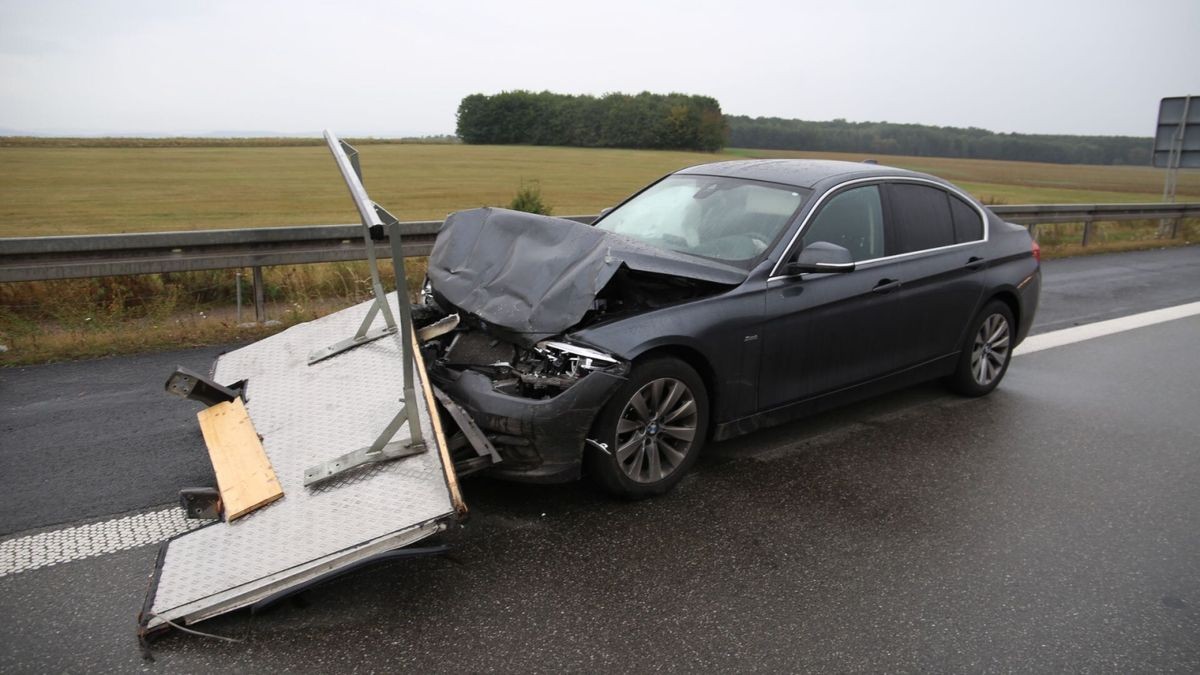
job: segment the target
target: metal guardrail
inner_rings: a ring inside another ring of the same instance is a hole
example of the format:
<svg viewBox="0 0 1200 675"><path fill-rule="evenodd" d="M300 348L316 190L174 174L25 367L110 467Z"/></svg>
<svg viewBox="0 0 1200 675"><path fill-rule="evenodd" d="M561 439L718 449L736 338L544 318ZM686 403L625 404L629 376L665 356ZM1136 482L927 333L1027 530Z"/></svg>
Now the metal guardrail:
<svg viewBox="0 0 1200 675"><path fill-rule="evenodd" d="M100 235L0 238L0 282L29 281L222 269L361 260L368 258L360 224L303 226ZM1200 218L1200 203L1158 204L1007 205L989 207L998 215L1009 222L1028 225L1074 222L1085 223L1085 245L1091 223L1106 221ZM401 222L407 256L423 256L429 254L442 221ZM373 241L378 255L389 256L387 240ZM597 215L566 217L582 223L591 223Z"/></svg>
<svg viewBox="0 0 1200 675"><path fill-rule="evenodd" d="M1151 219L1174 220L1200 217L1200 203L1132 203L1128 204L1065 204L1043 205L997 205L988 207L997 215L1009 222L1024 225L1058 223L1083 223Z"/></svg>
<svg viewBox="0 0 1200 675"><path fill-rule="evenodd" d="M367 256L360 224L186 231L128 234L13 238L0 239L0 281L26 281L190 271L356 260L365 260ZM405 242L411 255L426 255L441 225L440 221L405 223L411 242ZM380 256L388 255L388 246L386 240L374 242Z"/></svg>
<svg viewBox="0 0 1200 675"><path fill-rule="evenodd" d="M1036 241L1037 235L1036 225L1059 223L1083 223L1081 245L1087 247L1092 237L1095 222L1156 219L1160 220L1159 235L1173 238L1178 235L1180 222L1184 218L1193 218L1200 215L1200 206L1196 203L1151 203L1153 204L1033 205L1007 206L1001 205L990 207L997 215L1010 222L1027 225Z"/></svg>
<svg viewBox="0 0 1200 675"><path fill-rule="evenodd" d="M29 281L177 272L330 262L366 260L368 256L360 224L228 229L97 235L0 238L0 282ZM401 223L406 257L429 255L442 221L413 221ZM380 239L373 241L377 255L390 256L388 240ZM566 216L573 221L589 223L598 216Z"/></svg>

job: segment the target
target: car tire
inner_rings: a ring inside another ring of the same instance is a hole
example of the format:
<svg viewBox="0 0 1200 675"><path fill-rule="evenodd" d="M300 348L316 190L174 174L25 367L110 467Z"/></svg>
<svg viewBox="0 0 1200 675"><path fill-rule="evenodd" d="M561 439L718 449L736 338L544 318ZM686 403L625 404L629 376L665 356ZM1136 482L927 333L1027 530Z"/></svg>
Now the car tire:
<svg viewBox="0 0 1200 675"><path fill-rule="evenodd" d="M606 446L605 452L593 447L587 448L585 460L590 477L609 493L627 499L641 499L665 493L678 483L694 463L706 440L709 410L708 397L703 381L692 367L675 357L658 357L634 365L628 379L614 394L600 412L593 427L593 438Z"/></svg>
<svg viewBox="0 0 1200 675"><path fill-rule="evenodd" d="M946 380L952 390L963 396L976 397L986 395L996 388L1004 376L1011 361L1016 335L1016 327L1012 312L1004 302L994 300L985 305L972 322L954 374Z"/></svg>

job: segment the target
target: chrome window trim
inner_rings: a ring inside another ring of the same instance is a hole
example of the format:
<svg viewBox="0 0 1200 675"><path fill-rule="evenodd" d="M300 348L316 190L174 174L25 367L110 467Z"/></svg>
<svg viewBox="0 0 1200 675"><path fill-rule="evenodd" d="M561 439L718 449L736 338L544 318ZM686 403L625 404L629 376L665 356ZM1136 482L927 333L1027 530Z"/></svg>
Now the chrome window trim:
<svg viewBox="0 0 1200 675"><path fill-rule="evenodd" d="M977 211L981 218L983 226L983 238L955 244L869 259L855 262L857 270L866 265L901 259L988 242L990 235L990 224L986 213L971 196L954 186L924 178L900 176L877 176L850 180L834 185L823 193L814 203L795 234L783 249L784 253L773 267L767 281L770 282L779 279L802 277L804 273L792 275L778 274L779 268L787 258L787 254L802 236L813 217L819 210L826 198L847 187L859 184L872 183L880 184L896 182L905 182L925 184L942 189L958 196ZM886 225L890 220L884 220Z"/></svg>

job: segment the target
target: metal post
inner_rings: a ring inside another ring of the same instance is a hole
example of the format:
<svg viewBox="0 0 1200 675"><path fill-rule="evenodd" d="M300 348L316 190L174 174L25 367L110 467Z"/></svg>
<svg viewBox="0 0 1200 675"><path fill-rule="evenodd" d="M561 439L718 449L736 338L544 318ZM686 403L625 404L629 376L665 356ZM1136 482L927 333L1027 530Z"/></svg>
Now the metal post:
<svg viewBox="0 0 1200 675"><path fill-rule="evenodd" d="M394 219L389 226L389 238L393 260L394 274L397 287L396 293L400 318L400 330L402 345L402 363L404 387L403 401L405 401L411 442L412 446L423 446L422 432L416 404L416 397L413 383L414 369L413 348L411 307L408 293L400 226Z"/></svg>
<svg viewBox="0 0 1200 675"><path fill-rule="evenodd" d="M255 307L255 319L257 323L265 323L266 317L264 295L264 287L261 267L256 266L252 268L252 278Z"/></svg>
<svg viewBox="0 0 1200 675"><path fill-rule="evenodd" d="M402 407L370 445L309 467L304 474L304 486L310 486L342 474L347 471L366 464L390 460L422 452L425 448L414 382L413 331L410 302L408 297L400 223L389 213L370 200L361 182L361 173L354 159L353 149L326 131L326 139L362 218L363 234L375 297L355 336L309 354L310 366L343 351L384 336L399 333L402 373ZM399 323L398 327L380 281L371 231L376 227L388 233L396 280ZM385 329L367 331L378 313L385 317ZM391 441L392 437L407 423L409 435L407 440Z"/></svg>
<svg viewBox="0 0 1200 675"><path fill-rule="evenodd" d="M381 234L384 226L377 211L377 207L369 198L361 181L361 170L358 163L356 150L348 144L339 140L327 130L324 137L361 216L363 237L370 275L374 300L358 330L353 337L314 351L309 356L309 365L314 364L350 349L397 332L397 325L380 280L375 245L372 234L376 227ZM383 316L385 327L378 329L370 330L378 314Z"/></svg>
<svg viewBox="0 0 1200 675"><path fill-rule="evenodd" d="M1086 247L1089 243L1091 235L1092 226L1093 222L1089 220L1090 221L1084 221L1083 226L1083 230L1081 246Z"/></svg>
<svg viewBox="0 0 1200 675"><path fill-rule="evenodd" d="M1164 203L1174 203L1176 195L1178 170L1181 162L1185 132L1187 128L1189 112L1192 96L1186 96L1180 121L1173 136L1167 162L1163 199ZM1177 235L1178 227L1176 223L1166 219L1161 219L1158 234L1159 238L1169 237L1173 238Z"/></svg>
<svg viewBox="0 0 1200 675"><path fill-rule="evenodd" d="M241 268L237 268L235 276L236 282L236 324L242 324L242 277L243 273Z"/></svg>

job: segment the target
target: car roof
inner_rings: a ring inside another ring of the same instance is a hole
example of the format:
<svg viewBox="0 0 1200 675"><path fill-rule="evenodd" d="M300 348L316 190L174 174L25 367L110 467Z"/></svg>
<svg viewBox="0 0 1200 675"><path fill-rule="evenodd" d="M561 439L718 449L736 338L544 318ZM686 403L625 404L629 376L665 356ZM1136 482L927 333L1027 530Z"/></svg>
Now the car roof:
<svg viewBox="0 0 1200 675"><path fill-rule="evenodd" d="M905 176L931 178L923 174L898 168L872 164L830 160L790 159L761 159L716 162L689 167L675 173L681 174L710 175L766 181L806 188L812 188L821 182L834 177L844 178L882 176Z"/></svg>

